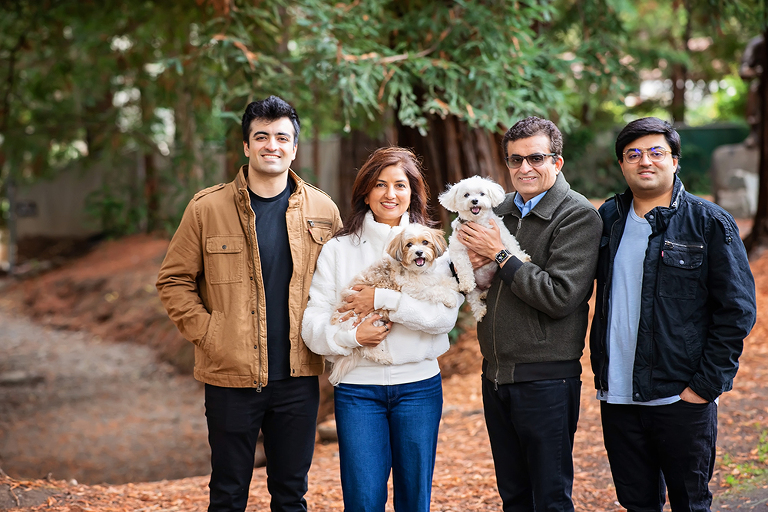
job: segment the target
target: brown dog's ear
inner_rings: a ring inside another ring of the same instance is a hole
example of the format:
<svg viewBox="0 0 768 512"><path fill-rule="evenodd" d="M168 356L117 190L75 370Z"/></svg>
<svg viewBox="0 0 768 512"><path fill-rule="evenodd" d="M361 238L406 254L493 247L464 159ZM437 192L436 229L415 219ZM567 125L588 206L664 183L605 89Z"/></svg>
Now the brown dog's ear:
<svg viewBox="0 0 768 512"><path fill-rule="evenodd" d="M396 260L402 263L403 255L403 249L402 244L404 231L400 231L389 243L385 249L386 253Z"/></svg>
<svg viewBox="0 0 768 512"><path fill-rule="evenodd" d="M443 230L439 229L430 229L430 235L432 242L436 249L436 253L435 258L439 257L443 255L447 249L447 245L444 234Z"/></svg>

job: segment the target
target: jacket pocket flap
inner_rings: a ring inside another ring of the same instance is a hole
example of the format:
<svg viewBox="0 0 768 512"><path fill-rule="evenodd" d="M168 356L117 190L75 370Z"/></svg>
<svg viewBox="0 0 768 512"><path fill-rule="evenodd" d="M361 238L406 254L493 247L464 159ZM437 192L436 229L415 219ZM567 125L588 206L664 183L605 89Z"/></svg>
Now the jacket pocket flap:
<svg viewBox="0 0 768 512"><path fill-rule="evenodd" d="M327 219L308 219L307 221L309 233L315 242L322 245L329 241L332 236L332 222Z"/></svg>
<svg viewBox="0 0 768 512"><path fill-rule="evenodd" d="M700 267L702 264L704 255L703 251L698 251L674 249L669 249L665 248L662 253L662 260L665 265L685 269L691 269Z"/></svg>
<svg viewBox="0 0 768 512"><path fill-rule="evenodd" d="M206 240L206 251L209 253L217 253L221 254L236 253L242 252L244 247L244 235L218 235L216 236L209 236Z"/></svg>

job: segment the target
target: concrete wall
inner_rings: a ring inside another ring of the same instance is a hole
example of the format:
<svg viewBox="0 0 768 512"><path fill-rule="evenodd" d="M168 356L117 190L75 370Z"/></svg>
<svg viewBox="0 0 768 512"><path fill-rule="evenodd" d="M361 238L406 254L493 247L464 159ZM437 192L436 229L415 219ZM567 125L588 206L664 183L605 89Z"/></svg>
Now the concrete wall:
<svg viewBox="0 0 768 512"><path fill-rule="evenodd" d="M61 237L86 237L99 232L101 228L87 216L85 208L86 196L101 186L101 176L98 170L94 169L83 171L73 169L59 174L52 180L41 181L29 186L18 186L17 202L36 205L36 215L31 217L19 217L17 224L17 232L19 239L32 236Z"/></svg>
<svg viewBox="0 0 768 512"><path fill-rule="evenodd" d="M145 161L138 153L130 152L120 156L121 162L134 161L135 170L126 174L124 170L109 170L99 166L86 169L71 169L60 173L51 180L42 180L32 185L20 185L17 190L17 201L29 215L17 218L17 240L34 237L57 238L86 238L101 232L102 228L98 220L87 214L86 202L89 195L99 190L105 181L112 187L129 186L141 193L145 177ZM320 140L320 161L319 170L313 169L313 143L311 139L302 138L293 168L305 179L321 188L338 202L339 196L339 167L341 144L339 135ZM204 162L189 172L193 177L210 185L227 181L226 156L218 147L205 147L202 152ZM169 190L161 190L161 208L164 215L171 215L174 210L186 204L191 197L191 193L169 185ZM8 230L0 232L0 269L8 259ZM165 173L171 164L169 157L154 156L156 169Z"/></svg>
<svg viewBox="0 0 768 512"><path fill-rule="evenodd" d="M104 182L113 187L130 186L141 195L146 174L144 158L134 151L121 156L122 161L135 161L135 170L127 174L122 170L110 170L98 165L84 170L72 169L59 173L53 180L42 180L31 185L18 187L17 201L23 205L34 205L33 209L21 208L35 213L33 217L19 217L17 223L17 236L19 240L29 237L74 238L85 238L101 232L102 227L98 219L88 215L86 204L87 197L101 188ZM208 147L204 152L205 164L192 171L196 178L212 185L226 180L225 164L226 160L224 153ZM185 204L191 197L187 192L183 192L185 197L173 197L179 191L175 190L161 190L161 208L164 214L170 214L170 210L179 202ZM170 158L158 155L153 157L155 166L159 172L166 172L170 165Z"/></svg>

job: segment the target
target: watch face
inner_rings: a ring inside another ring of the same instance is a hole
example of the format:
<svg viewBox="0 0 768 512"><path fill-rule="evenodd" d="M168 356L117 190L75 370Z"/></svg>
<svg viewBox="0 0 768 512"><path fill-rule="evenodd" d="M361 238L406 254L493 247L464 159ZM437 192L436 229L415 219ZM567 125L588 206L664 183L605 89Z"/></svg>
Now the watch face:
<svg viewBox="0 0 768 512"><path fill-rule="evenodd" d="M498 253L495 258L497 263L502 263L507 257L509 253L505 250L503 250Z"/></svg>

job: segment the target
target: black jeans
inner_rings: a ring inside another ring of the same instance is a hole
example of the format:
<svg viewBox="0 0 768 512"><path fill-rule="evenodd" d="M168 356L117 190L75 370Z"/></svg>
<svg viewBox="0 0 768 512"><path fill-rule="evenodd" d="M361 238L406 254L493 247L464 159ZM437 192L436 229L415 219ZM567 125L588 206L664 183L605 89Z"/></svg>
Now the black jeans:
<svg viewBox="0 0 768 512"><path fill-rule="evenodd" d="M665 495L668 490L670 504L673 511L709 511L713 499L708 484L712 477L715 462L717 427L717 407L714 403L693 404L682 401L662 406L624 405L601 403L601 412L604 441L619 501L622 506L631 511L644 512L660 512L665 502Z"/></svg>
<svg viewBox="0 0 768 512"><path fill-rule="evenodd" d="M482 384L485 418L492 450L499 493L503 503L503 512L540 512L545 511L572 512L574 508L571 498L574 471L572 458L573 442L578 420L581 382L579 377L499 385L497 391L492 382L482 376Z"/></svg>
<svg viewBox="0 0 768 512"><path fill-rule="evenodd" d="M313 456L319 399L318 377L297 377L271 382L259 392L254 388L226 388L205 384L205 404L211 450L210 512L242 512L246 508L254 464L254 456L259 430L263 431L266 459L267 485L271 498L270 510L285 512L307 511L305 496L308 485L307 476Z"/></svg>

